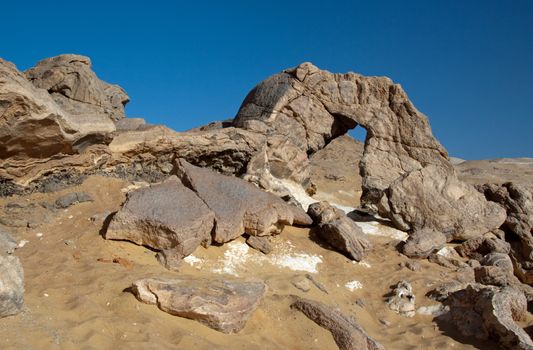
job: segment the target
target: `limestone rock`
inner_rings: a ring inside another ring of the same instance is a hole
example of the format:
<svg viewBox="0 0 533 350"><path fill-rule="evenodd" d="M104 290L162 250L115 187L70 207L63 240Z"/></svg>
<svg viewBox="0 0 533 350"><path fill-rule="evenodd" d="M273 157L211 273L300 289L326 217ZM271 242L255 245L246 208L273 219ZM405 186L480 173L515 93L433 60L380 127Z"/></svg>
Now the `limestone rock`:
<svg viewBox="0 0 533 350"><path fill-rule="evenodd" d="M337 345L340 350L381 350L385 348L370 336L366 332L353 318L342 313L338 310L316 301L302 298L298 298L290 307L300 311L317 324L322 327L331 332Z"/></svg>
<svg viewBox="0 0 533 350"><path fill-rule="evenodd" d="M175 171L184 184L196 193L215 214L215 227L213 231L213 240L219 243L227 242L240 236L244 233L254 236L265 236L280 233L284 225L301 224L307 224L304 222L295 222L294 218L305 217L305 214L294 215L303 209L288 204L279 198L263 191L241 179L216 173L209 169L201 168L191 165L183 159L177 159Z"/></svg>
<svg viewBox="0 0 533 350"><path fill-rule="evenodd" d="M511 287L500 287L484 286L477 284L471 284L464 289L451 293L446 303L450 308L450 313L441 316L442 320L452 323L463 335L480 339L492 339L498 342L502 348L511 349L529 350L533 349L533 343L529 336L516 322L524 319L527 312L527 301L523 293Z"/></svg>
<svg viewBox="0 0 533 350"><path fill-rule="evenodd" d="M14 256L0 254L0 317L18 314L22 309L24 297L24 276L22 266L18 258Z"/></svg>
<svg viewBox="0 0 533 350"><path fill-rule="evenodd" d="M367 130L364 155L360 164L363 181L362 204L391 219L398 228L405 230L427 227L435 229L453 238L464 239L482 234L498 227L505 218L500 208L489 203L471 187L459 181L444 149L432 135L427 118L414 107L401 87L385 77L364 77L355 73L335 74L321 70L309 63L304 63L295 68L284 71L269 78L257 85L246 97L234 121L236 126L268 135L268 139L279 136L289 141L304 153L313 154L333 139L359 124ZM284 168L273 167L270 171L275 178L287 178ZM275 149L266 149L266 163ZM298 178L291 173L292 180Z"/></svg>
<svg viewBox="0 0 533 350"><path fill-rule="evenodd" d="M124 107L129 100L124 90L118 86L109 84L99 79L93 71L90 59L84 56L70 54L66 54L42 60L34 67L25 72L27 79L36 87L48 91L56 103L65 111L71 115L78 116L95 115L116 120L124 118Z"/></svg>
<svg viewBox="0 0 533 350"><path fill-rule="evenodd" d="M200 279L165 279L141 279L133 283L132 289L137 299L149 304L156 304L161 310L174 315L195 320L211 328L224 333L231 333L240 332L266 292L267 286L262 282L251 281L247 282L234 282L226 280Z"/></svg>
<svg viewBox="0 0 533 350"><path fill-rule="evenodd" d="M488 200L493 201L503 206L507 213L507 217L502 226L503 230L510 239L511 247L511 257L515 266L515 273L522 282L529 284L533 284L533 198L532 191L525 186L513 183L506 183L502 185L488 184L478 187Z"/></svg>
<svg viewBox="0 0 533 350"><path fill-rule="evenodd" d="M413 258L427 258L431 254L436 252L441 249L445 245L446 241L446 236L439 232L428 228L424 229L418 230L410 234L408 239L402 247L402 253L407 256Z"/></svg>
<svg viewBox="0 0 533 350"><path fill-rule="evenodd" d="M78 203L89 202L91 202L95 200L88 193L82 192L72 192L74 193L69 193L64 195L57 199L55 203L55 207L58 209L63 209Z"/></svg>
<svg viewBox="0 0 533 350"><path fill-rule="evenodd" d="M404 281L400 281L393 289L390 296L387 301L388 307L392 310L403 316L409 317L413 317L416 312L415 299L415 295L413 294L412 287L408 282Z"/></svg>
<svg viewBox="0 0 533 350"><path fill-rule="evenodd" d="M350 258L356 261L361 261L368 250L371 249L371 245L362 230L349 218L341 211L333 207L328 202L318 202L309 206L308 213L313 219L317 226L311 230L315 234L336 249L345 254Z"/></svg>
<svg viewBox="0 0 533 350"><path fill-rule="evenodd" d="M0 122L0 159L14 158L18 160L28 158L46 158L59 153L68 154L73 154L90 144L108 142L110 138L108 134L115 130L115 126L109 116L104 114L84 113L73 114L57 103L47 91L34 86L25 77L13 64L0 59L0 114L2 118ZM77 77L74 72L71 77Z"/></svg>
<svg viewBox="0 0 533 350"><path fill-rule="evenodd" d="M157 250L173 250L175 256L182 258L190 254L201 244L211 243L211 233L214 223L214 214L195 193L186 187L175 177L170 177L166 182L138 189L128 193L128 197L123 206L112 219L105 234L106 239L128 240L140 245L145 245Z"/></svg>

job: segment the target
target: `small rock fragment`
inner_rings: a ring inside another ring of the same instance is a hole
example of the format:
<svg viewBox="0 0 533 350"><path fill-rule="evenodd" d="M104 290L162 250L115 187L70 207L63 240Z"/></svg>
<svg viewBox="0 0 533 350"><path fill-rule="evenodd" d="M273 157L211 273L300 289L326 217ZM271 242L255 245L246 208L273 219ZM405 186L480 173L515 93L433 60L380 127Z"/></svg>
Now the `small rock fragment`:
<svg viewBox="0 0 533 350"><path fill-rule="evenodd" d="M90 194L83 192L75 192L73 193L69 193L62 196L58 198L55 202L55 208L60 209L64 209L78 203L89 202L95 201L94 200Z"/></svg>
<svg viewBox="0 0 533 350"><path fill-rule="evenodd" d="M272 247L267 237L263 236L248 236L247 240L246 238L246 243L251 247L255 249L260 251L265 254L269 254L272 250Z"/></svg>
<svg viewBox="0 0 533 350"><path fill-rule="evenodd" d="M302 276L298 276L294 278L293 278L291 282L295 288L296 288L304 292L308 292L311 288L310 282L306 277Z"/></svg>
<svg viewBox="0 0 533 350"><path fill-rule="evenodd" d="M394 288L391 293L392 295L388 298L387 303L388 307L392 310L403 316L412 317L415 315L415 295L413 294L412 287L408 282L404 281L400 281Z"/></svg>

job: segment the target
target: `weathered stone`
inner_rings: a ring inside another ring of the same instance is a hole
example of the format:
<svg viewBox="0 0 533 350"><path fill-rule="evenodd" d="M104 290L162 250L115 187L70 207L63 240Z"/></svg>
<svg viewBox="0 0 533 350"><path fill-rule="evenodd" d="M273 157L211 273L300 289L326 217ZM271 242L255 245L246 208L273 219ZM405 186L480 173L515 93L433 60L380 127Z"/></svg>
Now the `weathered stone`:
<svg viewBox="0 0 533 350"><path fill-rule="evenodd" d="M49 223L52 219L52 212L48 209L48 205L44 203L26 202L12 202L5 205L3 209L3 215L0 216L0 223L9 227L28 227L33 228L45 223Z"/></svg>
<svg viewBox="0 0 533 350"><path fill-rule="evenodd" d="M507 213L507 217L501 228L506 234L506 239L511 243L511 251L510 255L513 262L516 276L523 282L529 284L533 284L533 198L532 191L525 186L513 183L504 183L503 185L489 184L477 187L489 201L493 201L503 206Z"/></svg>
<svg viewBox="0 0 533 350"><path fill-rule="evenodd" d="M366 332L353 318L344 314L338 310L316 301L302 298L298 298L295 302L291 304L291 307L300 311L315 323L329 331L330 331L337 345L340 350L381 350L385 348L370 336Z"/></svg>
<svg viewBox="0 0 533 350"><path fill-rule="evenodd" d="M510 251L510 245L506 242L491 235L485 235L477 237L467 240L460 245L455 248L456 250L461 256L470 258L480 260L487 254L492 253L501 253L508 254Z"/></svg>
<svg viewBox="0 0 533 350"><path fill-rule="evenodd" d="M5 316L14 315L20 312L22 308L24 300L24 275L21 263L17 257L11 255L0 253L0 318ZM3 246L2 252L6 249Z"/></svg>
<svg viewBox="0 0 533 350"><path fill-rule="evenodd" d="M288 204L279 198L263 191L241 179L216 173L209 169L201 168L191 165L183 159L177 159L175 171L185 185L195 192L215 214L215 227L213 231L213 239L220 244L239 237L244 233L254 236L263 236L280 233L284 225L301 224L307 224L312 221L308 218L308 222L295 222L295 218L307 216L303 214L295 215L294 213L303 211L302 209Z"/></svg>
<svg viewBox="0 0 533 350"><path fill-rule="evenodd" d="M105 239L113 239L128 240L141 245L145 245L158 250L174 250L174 256L184 257L190 254L201 244L208 244L211 240L211 233L214 223L214 214L196 194L182 184L174 175L163 183L141 188L128 193L127 199L123 206L113 217L105 234Z"/></svg>
<svg viewBox="0 0 533 350"><path fill-rule="evenodd" d="M503 211L499 207L489 203L470 186L459 181L444 149L432 135L427 118L414 107L401 87L387 78L377 77L364 77L355 73L335 74L320 70L308 62L293 69L286 70L263 81L250 92L243 103L234 121L236 126L268 135L269 139L280 136L294 145L304 153L312 154L322 148L332 139L359 125L367 130L364 154L360 165L363 178L363 189L362 204L391 219L398 228L405 230L414 230L427 227L443 232L452 239L465 239L482 234L498 227L504 219ZM274 167L270 172L275 177L297 179L293 172L287 174L284 167ZM267 163L274 148L266 149ZM305 179L299 183L305 184Z"/></svg>
<svg viewBox="0 0 533 350"><path fill-rule="evenodd" d="M269 254L272 250L272 247L267 237L263 236L248 236L246 240L246 243L251 247L255 249L260 251L265 254Z"/></svg>
<svg viewBox="0 0 533 350"><path fill-rule="evenodd" d="M446 236L439 232L428 228L415 231L409 235L409 237L401 249L403 254L412 258L427 258L430 254L434 253L443 248L446 242Z"/></svg>
<svg viewBox="0 0 533 350"><path fill-rule="evenodd" d="M442 320L453 324L464 336L482 339L492 339L498 342L502 348L511 349L529 350L533 349L533 343L528 334L515 322L524 319L527 312L527 301L523 293L511 287L496 287L471 284L464 289L451 293L446 302L450 309L448 314L441 316Z"/></svg>
<svg viewBox="0 0 533 350"><path fill-rule="evenodd" d="M409 317L413 317L416 313L415 300L415 295L413 294L412 287L408 282L404 281L400 281L393 289L390 296L387 301L388 307L392 310L403 316Z"/></svg>
<svg viewBox="0 0 533 350"><path fill-rule="evenodd" d="M63 209L78 203L89 202L95 201L92 197L92 196L87 193L83 192L72 192L74 193L69 193L62 196L58 198L55 202L55 207L58 209Z"/></svg>
<svg viewBox="0 0 533 350"><path fill-rule="evenodd" d="M25 72L27 79L36 87L46 90L63 110L74 116L85 116L89 115L118 120L124 117L124 107L129 100L124 90L118 86L109 84L99 79L93 71L91 62L88 57L78 55L66 54L42 60L34 67Z"/></svg>
<svg viewBox="0 0 533 350"><path fill-rule="evenodd" d="M9 233L0 228L0 255L11 254L12 254L17 247L18 245L17 241L16 241L11 237Z"/></svg>
<svg viewBox="0 0 533 350"><path fill-rule="evenodd" d="M113 122L107 114L96 113L90 113L84 108L80 109L78 113L70 113L75 110L65 110L63 105L59 105L46 90L32 85L21 72L19 72L13 64L0 59L0 114L2 118L0 122L0 159L12 158L18 160L11 165L16 167L19 160L30 158L46 158L59 153L72 154L91 144L109 142L110 138L109 134L115 130ZM50 89L56 88L65 92L69 90L69 86L61 83L60 79ZM69 75L69 79L77 79L76 71Z"/></svg>
<svg viewBox="0 0 533 350"><path fill-rule="evenodd" d="M167 280L159 279L142 279L133 283L132 291L139 300L149 304L156 304L161 310L174 315L195 320L213 329L226 333L235 333L242 329L266 292L267 286L262 282L235 282L224 280L202 279L171 279Z"/></svg>
<svg viewBox="0 0 533 350"><path fill-rule="evenodd" d="M317 202L309 206L308 213L316 225L311 231L334 248L345 254L350 258L357 261L361 261L368 250L371 249L371 245L362 231L356 224L341 211L333 207L328 202Z"/></svg>
<svg viewBox="0 0 533 350"><path fill-rule="evenodd" d="M304 276L300 276L297 276L291 280L292 285L296 288L304 292L308 292L311 288L311 283L309 279Z"/></svg>

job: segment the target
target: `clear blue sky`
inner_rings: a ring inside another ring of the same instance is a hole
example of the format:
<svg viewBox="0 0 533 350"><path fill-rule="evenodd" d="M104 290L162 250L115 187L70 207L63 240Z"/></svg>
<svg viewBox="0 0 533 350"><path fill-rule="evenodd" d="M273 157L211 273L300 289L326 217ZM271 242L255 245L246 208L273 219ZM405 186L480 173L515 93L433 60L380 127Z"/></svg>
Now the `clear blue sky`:
<svg viewBox="0 0 533 350"><path fill-rule="evenodd" d="M322 68L337 72L354 71L367 75L387 75L404 87L417 108L429 117L434 133L452 155L470 159L504 157L533 156L533 0L474 1L462 0L434 1L203 1L189 2L152 0L148 1L32 1L16 0L2 3L0 56L15 63L21 69L27 69L43 58L63 53L76 53L91 56L96 73L104 80L121 85L132 98L127 110L129 117L143 117L149 122L166 124L177 130L183 130L209 122L233 117L246 94L255 84L270 75L304 61L310 61Z"/></svg>

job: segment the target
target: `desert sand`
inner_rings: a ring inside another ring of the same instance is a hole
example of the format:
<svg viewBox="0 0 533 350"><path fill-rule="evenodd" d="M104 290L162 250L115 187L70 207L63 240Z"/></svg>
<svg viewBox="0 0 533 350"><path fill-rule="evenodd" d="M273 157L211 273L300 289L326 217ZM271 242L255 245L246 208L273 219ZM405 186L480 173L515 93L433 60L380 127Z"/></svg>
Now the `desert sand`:
<svg viewBox="0 0 533 350"><path fill-rule="evenodd" d="M308 229L287 227L281 234L270 238L275 249L270 257L248 247L241 238L222 246L199 247L177 273L166 270L155 260L155 252L128 242L104 240L100 234L106 213L119 210L130 182L93 175L79 186L50 194L38 193L23 197L1 198L0 203L53 201L62 194L74 191L84 191L92 195L95 201L76 205L57 213L50 222L36 228L22 228L12 232L16 240L28 242L16 251L26 271L26 290L24 311L17 316L0 319L0 349L234 349L335 349L336 345L330 333L289 307L294 295L303 296L337 306L353 315L365 330L388 349L461 349L490 348L489 344L472 343L448 329L440 329L431 315L418 314L412 318L402 317L387 308L384 295L390 291L390 286L403 278L412 284L417 298L417 308L437 304L424 296L426 292L451 278L450 270L424 260L420 261L421 270L415 272L399 265L410 260L396 251L395 245L400 241L386 236L369 236L374 248L363 263L355 263L342 255L310 240ZM128 290L132 282L143 277L171 277L176 275L191 277L259 278L266 281L269 288L267 295L240 333L228 335L213 330L197 322L167 314L156 307L139 302ZM310 274L326 289L325 293L312 284L308 293L295 288L290 280ZM396 229L379 225L377 230L388 235Z"/></svg>

